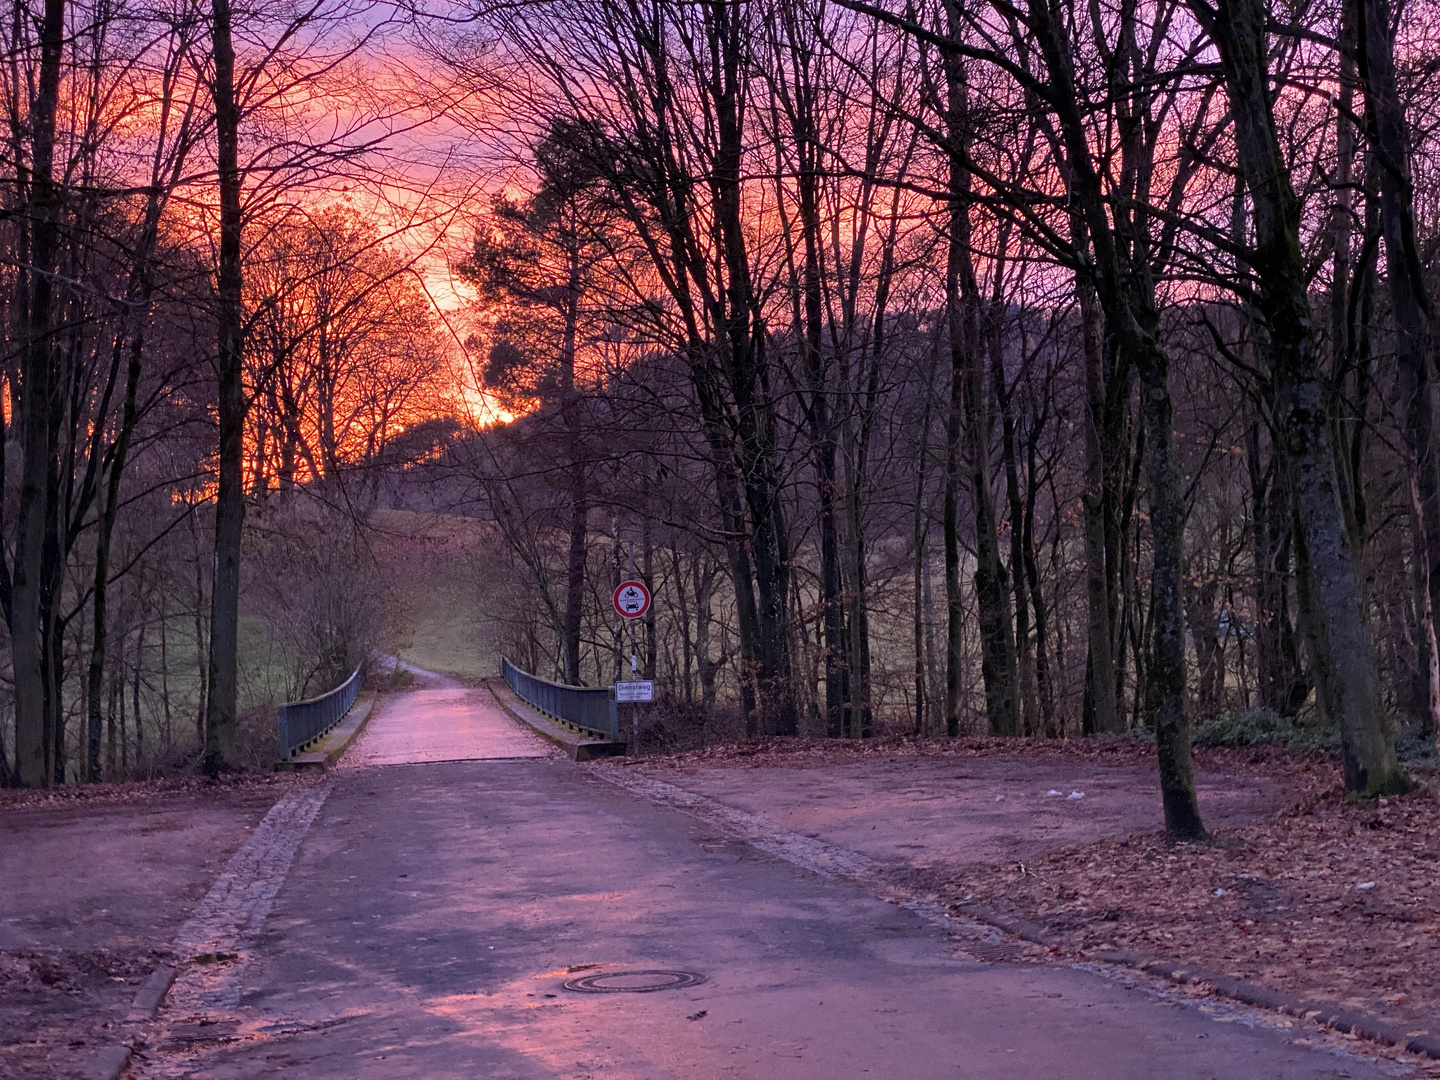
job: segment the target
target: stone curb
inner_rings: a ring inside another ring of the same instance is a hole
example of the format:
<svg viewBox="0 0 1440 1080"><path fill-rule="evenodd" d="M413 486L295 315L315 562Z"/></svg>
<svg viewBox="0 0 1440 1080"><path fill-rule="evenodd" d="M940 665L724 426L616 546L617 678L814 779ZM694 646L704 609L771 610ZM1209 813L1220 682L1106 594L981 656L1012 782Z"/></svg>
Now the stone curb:
<svg viewBox="0 0 1440 1080"><path fill-rule="evenodd" d="M495 687L494 680L486 678L485 685L498 705L511 717L561 749L574 761L586 761L604 757L623 756L626 751L626 743L597 739L589 739L564 729L539 713L517 701L509 700L508 685L504 694Z"/></svg>
<svg viewBox="0 0 1440 1080"><path fill-rule="evenodd" d="M279 762L275 765L276 771L303 770L323 771L333 766L363 730L374 711L378 696L373 692L364 692L359 697L347 716L337 727L324 737L316 749Z"/></svg>
<svg viewBox="0 0 1440 1080"><path fill-rule="evenodd" d="M1440 1059L1440 1037L1432 1035L1411 1036L1374 1016L1358 1010L1338 1008L1332 1003L1309 1002L1243 980L1215 974L1191 967L1117 953L1103 953L1095 958L1107 962L1122 963L1181 984L1197 981L1215 986L1217 993L1244 1003L1277 1010L1296 1017L1312 1019L1324 1026L1367 1039L1399 1046L1411 1052Z"/></svg>
<svg viewBox="0 0 1440 1080"><path fill-rule="evenodd" d="M141 1022L152 1018L177 976L176 968L168 966L161 966L153 972L136 996L127 1017L127 1022Z"/></svg>
<svg viewBox="0 0 1440 1080"><path fill-rule="evenodd" d="M1332 1004L1309 1002L1241 979L1220 975L1198 968L1122 952L1101 952L1088 956L1091 960L1135 968L1145 973L1183 985L1198 982L1213 986L1217 994L1246 1004L1278 1011L1303 1019L1312 1019L1323 1026L1373 1041L1400 1046L1410 1052L1440 1059L1440 1034L1412 1036L1363 1011L1338 1008ZM961 908L965 914L1034 944L1049 946L1060 944L1045 934L1043 928L1032 922L1001 916L979 905L965 904Z"/></svg>
<svg viewBox="0 0 1440 1080"><path fill-rule="evenodd" d="M131 1061L132 1051L130 1047L123 1045L105 1047L92 1062L84 1075L86 1080L120 1080Z"/></svg>
<svg viewBox="0 0 1440 1080"><path fill-rule="evenodd" d="M1031 943L1048 947L1057 943L1046 935L1044 929L1037 924L1017 918L1002 916L987 909L980 905L967 903L960 905L965 914L973 916L980 921L988 924Z"/></svg>

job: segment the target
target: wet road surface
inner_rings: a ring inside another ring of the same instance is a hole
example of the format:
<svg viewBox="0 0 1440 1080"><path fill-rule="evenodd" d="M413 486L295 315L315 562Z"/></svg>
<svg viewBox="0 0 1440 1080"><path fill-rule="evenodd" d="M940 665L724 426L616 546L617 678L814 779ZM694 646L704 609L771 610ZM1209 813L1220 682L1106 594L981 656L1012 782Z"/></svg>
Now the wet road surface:
<svg viewBox="0 0 1440 1080"><path fill-rule="evenodd" d="M403 1078L850 1078L1244 1078L1369 1078L1396 1074L1393 1067L1287 1042L1287 1033L1247 1022L1255 1015L1220 1005L1218 1020L1197 1007L1061 965L982 964L956 955L942 932L909 912L716 835L702 822L609 785L567 759L400 764L340 770L256 939L231 1022L203 1026L172 1023L166 1051L151 1058L152 1075L206 1077ZM651 993L579 993L561 988L566 978L638 969L698 972L703 985Z"/></svg>

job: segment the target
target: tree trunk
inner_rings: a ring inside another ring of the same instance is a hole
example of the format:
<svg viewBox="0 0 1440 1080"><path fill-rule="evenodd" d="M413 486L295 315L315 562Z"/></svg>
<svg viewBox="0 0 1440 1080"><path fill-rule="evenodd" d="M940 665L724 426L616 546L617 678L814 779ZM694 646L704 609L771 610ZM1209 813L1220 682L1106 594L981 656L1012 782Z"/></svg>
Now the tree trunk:
<svg viewBox="0 0 1440 1080"><path fill-rule="evenodd" d="M216 318L218 335L217 371L219 446L208 671L209 690L205 716L205 771L212 776L235 766L238 701L238 625L241 552L245 511L243 483L243 442L246 407L243 380L243 341L241 173L238 162L239 110L235 99L234 76L235 57L231 37L231 10L229 0L212 0L212 38L214 61L212 92L215 107L220 215Z"/></svg>
<svg viewBox="0 0 1440 1080"><path fill-rule="evenodd" d="M691 621L689 607L689 592L683 572L679 536L672 533L670 549L671 563L671 580L674 585L676 604L678 608L682 655L681 690L686 706L694 704L694 640L691 635Z"/></svg>
<svg viewBox="0 0 1440 1080"><path fill-rule="evenodd" d="M924 473L922 468L917 479L917 493L914 511L912 539L913 549L913 595L914 701L914 718L913 733L918 737L929 733L928 675L926 666L925 637L924 575L927 569L925 557L926 525L925 517L927 510L924 489Z"/></svg>
<svg viewBox="0 0 1440 1080"><path fill-rule="evenodd" d="M1327 400L1314 340L1306 268L1299 240L1300 209L1278 141L1271 101L1265 7L1257 0L1226 0L1212 11L1200 0L1192 0L1192 9L1210 32L1221 58L1233 116L1239 164L1253 203L1255 247L1249 261L1259 281L1259 307L1268 325L1271 370L1278 389L1278 421L1295 509L1297 566L1317 684L1326 713L1341 728L1346 790L1357 794L1380 795L1408 790L1409 782L1396 757L1392 726L1380 702L1372 644L1363 614L1359 572L1340 500L1340 480Z"/></svg>
<svg viewBox="0 0 1440 1080"><path fill-rule="evenodd" d="M727 554L736 598L742 667L741 682L748 734L795 735L797 719L790 667L788 544L775 461L772 401L762 353L763 339L755 325L758 314L748 260L741 193L743 147L741 58L744 34L738 12L717 4L706 8L707 30L718 66L708 76L716 133L710 207L714 217L725 288L712 294L709 304L717 341L695 337L690 343L690 370L716 474L716 485L727 537ZM693 249L689 218L679 213L668 224L677 259ZM706 280L716 268L706 265L694 268L696 281ZM728 413L720 384L723 379L733 401L733 414Z"/></svg>
<svg viewBox="0 0 1440 1080"><path fill-rule="evenodd" d="M1273 447L1268 467L1262 462L1258 422L1252 422L1247 437L1247 454L1252 494L1252 546L1256 569L1255 599L1257 615L1256 642L1257 679L1261 705L1281 716L1293 717L1308 698L1313 685L1301 665L1299 645L1290 610L1290 572L1293 531L1293 508L1280 447Z"/></svg>
<svg viewBox="0 0 1440 1080"><path fill-rule="evenodd" d="M927 483L931 414L933 372L925 390L918 452L916 460L913 532L914 564L913 598L914 612L913 631L915 694L915 735L922 736L933 734L935 705L930 696L930 668L933 650L926 647L929 614L927 545L930 528Z"/></svg>
<svg viewBox="0 0 1440 1080"><path fill-rule="evenodd" d="M946 462L942 526L944 542L945 587L947 611L946 628L945 699L946 734L953 738L960 734L960 697L963 661L963 600L960 575L960 548L958 530L958 499L962 467L962 371L952 365L946 431Z"/></svg>
<svg viewBox="0 0 1440 1080"><path fill-rule="evenodd" d="M97 530L92 607L92 650L87 679L87 711L88 735L87 778L93 782L100 778L100 745L103 716L103 687L108 635L107 606L111 546L119 505L119 492L137 419L137 403L145 341L145 332L153 290L150 278L150 262L158 236L161 207L158 182L147 198L144 226L127 288L128 315L116 337L109 385L113 385L122 350L128 353L120 429L112 446L102 508ZM165 635L162 613L162 669Z"/></svg>
<svg viewBox="0 0 1440 1080"><path fill-rule="evenodd" d="M1001 415L1003 463L1010 520L1010 573L1014 602L1015 647L1020 705L1020 723L1017 734L1034 735L1039 732L1039 693L1034 649L1032 645L1029 620L1030 609L1029 584L1025 569L1026 514L1020 491L1012 394L1006 383L1004 368L1003 327L997 274L996 295L992 297L988 334L991 345L991 369L992 393Z"/></svg>
<svg viewBox="0 0 1440 1080"><path fill-rule="evenodd" d="M707 720L713 715L716 697L716 675L720 663L711 658L710 645L710 633L712 621L711 594L714 575L712 570L701 570L701 558L697 555L692 564L692 582L695 597L696 627L695 647L697 670L701 691L702 713Z"/></svg>
<svg viewBox="0 0 1440 1080"><path fill-rule="evenodd" d="M1044 411L1030 432L1027 449L1027 483L1022 545L1024 556L1024 569L1029 585L1028 593L1035 617L1035 670L1045 737L1056 738L1061 734L1056 718L1053 681L1050 668L1050 650L1047 607L1042 593L1034 533L1035 509L1039 486L1036 461L1040 434L1044 427ZM1063 647L1055 653L1063 656Z"/></svg>
<svg viewBox="0 0 1440 1080"><path fill-rule="evenodd" d="M117 776L118 762L118 739L116 723L116 703L118 691L115 677L113 671L108 681L107 737L106 756L106 775L113 778Z"/></svg>
<svg viewBox="0 0 1440 1080"><path fill-rule="evenodd" d="M824 715L826 735L833 738L855 734L849 700L849 675L837 507L837 451L830 406L830 367L822 345L825 317L822 301L818 145L815 123L814 87L805 65L809 52L791 47L790 56L796 69L787 97L797 162L795 184L801 243L801 264L797 282L791 259L794 315L808 397L804 402L816 488L820 547L820 589L825 700ZM790 41L799 40L793 24L787 27Z"/></svg>
<svg viewBox="0 0 1440 1080"><path fill-rule="evenodd" d="M1014 629L1005 570L1000 556L996 521L989 476L989 433L978 326L979 293L971 255L971 177L967 165L969 136L968 88L963 63L957 55L947 52L945 62L949 151L946 301L952 369L952 405L957 388L962 415L963 455L975 527L976 562L975 581L980 629L982 670L989 730L992 735L1016 735L1017 715ZM952 596L952 642L958 639L958 609ZM951 538L947 536L947 586L951 572L948 557ZM958 561L958 539L954 538Z"/></svg>
<svg viewBox="0 0 1440 1080"><path fill-rule="evenodd" d="M62 785L66 782L67 753L65 741L66 731L66 718L62 699L64 680L64 637L65 623L54 610L56 586L52 583L59 570L57 565L46 577L51 581L42 591L42 610L41 621L43 640L44 720L47 737L47 765L53 784ZM47 546L54 544L54 532L47 540Z"/></svg>
<svg viewBox="0 0 1440 1080"><path fill-rule="evenodd" d="M828 405L828 378L821 345L822 318L817 243L807 226L805 241L805 337L802 345L810 394L806 403L818 501L818 520L821 554L821 593L826 734L831 737L855 736L853 711L849 707L848 654L840 560L838 518L836 507L837 481L836 447Z"/></svg>
<svg viewBox="0 0 1440 1080"><path fill-rule="evenodd" d="M616 590L625 579L623 547L618 532L618 522L615 514L612 510L610 526L612 567L612 588ZM612 672L610 681L617 682L621 680L623 669L623 651L626 620L617 616L615 620L612 636Z"/></svg>
<svg viewBox="0 0 1440 1080"><path fill-rule="evenodd" d="M581 272L578 249L569 252L569 260L561 355L561 407L570 464L570 491L571 511L562 648L563 662L562 681L571 685L581 685L581 633L587 557L587 537L589 504L586 471L578 412L579 403L575 387L575 360L581 286Z"/></svg>
<svg viewBox="0 0 1440 1080"><path fill-rule="evenodd" d="M22 463L18 501L10 625L16 713L16 777L21 786L46 786L49 781L45 717L47 703L42 652L41 600L46 491L54 445L51 402L57 392L53 332L53 279L59 248L59 194L53 177L56 118L65 27L65 0L46 0L41 33L41 61L35 100L30 110L32 171L28 204L31 260L29 310L21 383Z"/></svg>
<svg viewBox="0 0 1440 1080"><path fill-rule="evenodd" d="M1156 731L1161 790L1168 833L1175 838L1200 839L1207 835L1199 814L1192 772L1190 727L1185 712L1186 673L1183 589L1183 542L1185 507L1168 382L1168 357L1157 347L1138 356L1141 377L1142 419L1145 426L1153 551L1150 651L1146 666L1147 711Z"/></svg>
<svg viewBox="0 0 1440 1080"><path fill-rule="evenodd" d="M168 681L168 609L165 590L160 591L160 687L163 723L162 736L162 751L168 753L173 744L171 705Z"/></svg>
<svg viewBox="0 0 1440 1080"><path fill-rule="evenodd" d="M846 637L836 504L837 477L835 441L830 426L825 373L820 359L818 310L815 325L815 344L806 346L806 365L811 381L811 398L808 403L818 503L818 522L821 552L822 649L825 692L824 714L826 735L833 738L856 735L853 712L849 700L848 644ZM818 273L815 282L815 304L819 306Z"/></svg>
<svg viewBox="0 0 1440 1080"><path fill-rule="evenodd" d="M191 538L195 552L195 602L191 612L197 659L198 703L195 718L195 728L198 746L203 750L205 743L205 721L208 698L208 643L205 631L204 610L205 606L204 569L201 557L201 545L199 531L196 524L196 514L192 512L189 516Z"/></svg>
<svg viewBox="0 0 1440 1080"><path fill-rule="evenodd" d="M1416 625L1417 685L1415 689L1413 711L1419 720L1419 732L1422 738L1434 739L1440 728L1440 648L1437 644L1433 603L1431 594L1425 531L1422 524L1423 516L1417 471L1412 462L1407 462L1407 478L1412 508L1414 601Z"/></svg>
<svg viewBox="0 0 1440 1080"><path fill-rule="evenodd" d="M761 634L744 512L730 460L723 454L721 437L711 431L711 425L707 424L707 433L715 460L714 467L718 500L726 535L725 548L736 608L736 625L739 642L739 679L742 711L745 717L746 737L754 737L761 732L758 695L758 640Z"/></svg>
<svg viewBox="0 0 1440 1080"><path fill-rule="evenodd" d="M1145 705L1157 733L1157 755L1168 836L1178 840L1199 840L1207 836L1198 812L1191 765L1189 724L1184 710L1185 646L1181 589L1184 507L1168 380L1169 359L1156 336L1159 321L1147 265L1127 269L1118 250L1100 181L1091 161L1087 130L1080 114L1069 47L1049 8L1033 0L1028 11L1050 76L1048 97L1057 114L1065 145L1070 193L1089 235L1098 300L1122 362L1135 365L1141 380L1141 432L1147 445L1154 552L1151 654L1146 675ZM1144 248L1136 237L1131 237L1131 248ZM1095 696L1106 690L1094 679Z"/></svg>
<svg viewBox="0 0 1440 1080"><path fill-rule="evenodd" d="M872 734L873 716L868 584L862 494L859 478L863 474L865 452L863 444L855 458L857 467L849 471L847 481L847 518L849 534L848 546L850 582L847 599L848 617L847 634L849 650L847 665L847 695L853 726L858 726L858 737L869 738Z"/></svg>
<svg viewBox="0 0 1440 1080"><path fill-rule="evenodd" d="M587 557L588 503L584 463L577 461L571 465L571 514L567 568L567 581L563 647L564 659L563 681L571 685L582 685L580 666L581 633Z"/></svg>
<svg viewBox="0 0 1440 1080"><path fill-rule="evenodd" d="M1410 161L1411 135L1397 87L1390 6L1386 0L1351 0L1358 72L1365 90L1365 115L1367 135L1378 163L1381 217L1386 253L1387 277L1395 326L1395 346L1407 455L1412 463L1414 489L1418 499L1418 520L1424 539L1424 579L1430 598L1418 611L1421 641L1429 643L1427 663L1428 707L1422 726L1433 733L1440 718L1440 680L1436 676L1434 612L1440 605L1440 467L1433 450L1433 403L1431 379L1433 314L1416 237L1413 182Z"/></svg>
<svg viewBox="0 0 1440 1080"><path fill-rule="evenodd" d="M146 631L145 615L142 607L131 682L132 698L132 710L135 726L135 762L138 767L143 765L145 749L144 727L140 704L140 692L142 677L143 653Z"/></svg>
<svg viewBox="0 0 1440 1080"><path fill-rule="evenodd" d="M871 737L873 722L873 687L865 507L868 484L871 429L882 367L885 363L886 324L893 273L898 207L892 205L888 234L877 281L872 324L872 342L863 399L857 424L854 406L847 413L844 436L846 444L846 502L850 585L848 591L849 699L860 726L861 737ZM929 423L929 402L927 396L925 425ZM856 397L860 394L857 374ZM928 442L928 433L921 442Z"/></svg>
<svg viewBox="0 0 1440 1080"><path fill-rule="evenodd" d="M120 500L120 487L136 422L138 387L142 369L143 339L143 314L139 314L132 328L121 424L113 449L107 479L105 498L97 531L92 606L92 649L87 682L87 701L89 742L88 777L92 782L99 779L99 747L103 714L102 701L108 637L107 610L111 544ZM140 304L141 312L148 310L148 304Z"/></svg>
<svg viewBox="0 0 1440 1080"><path fill-rule="evenodd" d="M1085 731L1110 734L1124 730L1115 691L1117 680L1114 650L1113 602L1107 561L1107 467L1102 438L1106 405L1100 320L1092 285L1077 274L1076 285L1079 295L1086 392L1083 422L1084 467L1083 522L1087 600L1087 715L1091 720ZM1089 250L1085 232L1082 226L1075 228L1077 250Z"/></svg>
<svg viewBox="0 0 1440 1080"><path fill-rule="evenodd" d="M116 657L116 667L113 675L116 695L118 723L119 763L120 777L128 779L130 771L129 740L127 719L123 662L124 658L123 638L120 655Z"/></svg>
<svg viewBox="0 0 1440 1080"><path fill-rule="evenodd" d="M658 606L655 600L656 591L654 579L654 549L652 540L650 519L647 517L642 520L642 552L640 576L652 599L642 621L644 626L645 646L643 669L643 677L648 680L655 680L657 665L657 614Z"/></svg>
<svg viewBox="0 0 1440 1080"><path fill-rule="evenodd" d="M1188 596L1185 608L1186 621L1195 650L1197 664L1196 681L1196 702L1199 715L1203 717L1214 716L1223 709L1224 666L1223 650L1218 633L1218 621L1215 609L1219 583L1213 573L1207 573L1204 579L1187 590Z"/></svg>

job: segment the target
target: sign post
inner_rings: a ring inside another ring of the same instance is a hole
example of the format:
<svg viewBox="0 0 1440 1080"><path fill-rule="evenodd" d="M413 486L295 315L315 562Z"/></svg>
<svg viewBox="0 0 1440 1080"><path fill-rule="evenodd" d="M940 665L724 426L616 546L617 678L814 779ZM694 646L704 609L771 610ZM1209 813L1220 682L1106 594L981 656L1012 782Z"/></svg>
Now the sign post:
<svg viewBox="0 0 1440 1080"><path fill-rule="evenodd" d="M638 666L634 642L634 623L649 611L652 600L650 591L644 582L630 578L616 587L613 598L614 607L621 619L631 624L631 676L629 680L617 681L614 688L616 703L627 702L632 703L632 730L634 734L637 755L639 751L638 728L638 709L633 707L635 703L653 701L653 681L638 680ZM633 574L633 548L631 554L631 573Z"/></svg>

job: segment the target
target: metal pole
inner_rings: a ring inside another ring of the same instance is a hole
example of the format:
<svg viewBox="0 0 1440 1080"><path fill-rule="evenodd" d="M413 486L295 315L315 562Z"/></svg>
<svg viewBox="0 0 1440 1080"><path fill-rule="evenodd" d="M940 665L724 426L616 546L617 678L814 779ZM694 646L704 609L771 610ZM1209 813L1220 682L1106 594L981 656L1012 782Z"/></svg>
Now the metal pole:
<svg viewBox="0 0 1440 1080"><path fill-rule="evenodd" d="M638 679L638 648L636 638L635 619L624 620L629 623L631 675L631 681ZM640 747L638 725L638 704L632 703L632 735L634 743L636 756L640 755ZM628 559L627 580L635 580L634 543L633 540L627 542L628 552Z"/></svg>
<svg viewBox="0 0 1440 1080"><path fill-rule="evenodd" d="M634 680L638 677L637 673L636 636L634 624L635 620L629 620L630 624L631 652L631 679ZM640 747L638 727L638 704L632 703L632 730L636 756L640 756Z"/></svg>
<svg viewBox="0 0 1440 1080"><path fill-rule="evenodd" d="M636 620L629 619L630 638L631 654L631 680L638 678L638 662L636 636L634 624ZM627 580L634 580L634 545L633 540L628 542L628 563Z"/></svg>

